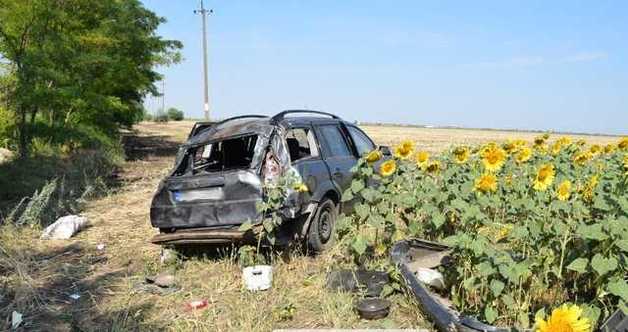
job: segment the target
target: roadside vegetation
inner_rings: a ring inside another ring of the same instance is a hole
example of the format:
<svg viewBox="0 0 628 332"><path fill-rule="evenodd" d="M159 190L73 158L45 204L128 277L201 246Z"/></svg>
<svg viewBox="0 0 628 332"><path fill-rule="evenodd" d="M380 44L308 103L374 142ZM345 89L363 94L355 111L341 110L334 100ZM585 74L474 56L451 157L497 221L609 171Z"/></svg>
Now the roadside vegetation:
<svg viewBox="0 0 628 332"><path fill-rule="evenodd" d="M393 159L384 162L376 168L374 163L382 158L380 151L374 151L363 158L355 168L357 176L343 197L344 201L359 196L365 202L356 206L356 213L340 220L338 227L348 257L359 265L371 265L388 261L389 250L395 241L408 238L419 238L451 244L453 251L451 264L442 270L448 286L443 293L460 311L481 317L487 323L553 331L558 328L545 318L556 309L556 315L567 312L570 316L569 327L574 331L588 331L598 326L618 308L628 313L628 214L628 136L603 146L563 137L550 141L548 133L535 138L532 144L522 140L509 140L501 144L491 142L476 146L454 146L437 155L423 150L416 151L413 141L405 141L395 146ZM381 184L373 189L366 185L374 178Z"/></svg>

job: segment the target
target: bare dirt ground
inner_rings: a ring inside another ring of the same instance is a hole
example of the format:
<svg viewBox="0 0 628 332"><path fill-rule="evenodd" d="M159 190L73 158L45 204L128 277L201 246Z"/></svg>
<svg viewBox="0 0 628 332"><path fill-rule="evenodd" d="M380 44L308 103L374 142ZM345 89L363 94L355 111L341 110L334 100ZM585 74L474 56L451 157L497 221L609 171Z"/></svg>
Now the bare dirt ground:
<svg viewBox="0 0 628 332"><path fill-rule="evenodd" d="M146 276L164 269L159 263L159 248L149 243L149 239L158 232L150 226L148 215L151 197L159 181L171 167L178 144L184 140L193 123L189 121L164 124L143 123L125 137L127 159L118 175L116 190L108 195L90 202L83 213L91 220L92 226L68 241L40 241L36 230L28 229L0 234L0 243L5 243L11 252L7 256L15 260L22 283L13 290L10 297L0 294L0 330L10 326L10 311L19 308L24 314L23 330L60 331L80 330L85 331L167 330L172 331L202 330L211 331L251 330L260 331L289 327L310 328L333 327L337 328L380 327L418 328L430 326L410 298L401 294L393 296L393 309L388 319L377 321L361 321L352 309L354 297L348 294L330 293L324 289L325 276L331 265L331 254L313 258L293 253L276 259L273 288L267 292L251 293L244 290L240 280L241 271L232 252L225 250L223 254L193 257L177 265L174 271L180 291L167 295L155 295L142 290L139 286ZM419 149L439 151L454 143L472 144L492 140L500 141L509 138L531 139L538 134L491 131L365 126L365 131L381 144L393 145L405 138L416 141ZM185 303L200 299L208 299L209 306L202 310L185 310ZM587 139L597 143L616 142L616 138L594 136ZM77 301L70 298L70 294L79 294ZM4 277L0 266L0 286ZM97 250L98 244L104 244L104 250ZM293 308L292 318L285 314Z"/></svg>

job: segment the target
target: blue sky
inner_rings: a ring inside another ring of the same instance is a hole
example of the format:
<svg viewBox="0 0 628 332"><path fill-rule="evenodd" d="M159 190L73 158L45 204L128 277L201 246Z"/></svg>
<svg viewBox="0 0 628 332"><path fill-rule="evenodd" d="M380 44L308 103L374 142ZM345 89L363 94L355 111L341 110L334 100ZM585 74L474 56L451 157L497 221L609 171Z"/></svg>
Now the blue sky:
<svg viewBox="0 0 628 332"><path fill-rule="evenodd" d="M212 116L220 118L247 113L273 114L282 109L311 108L335 113L349 120L474 127L533 129L628 134L628 1L358 1L230 1L206 1L206 6L214 10L208 21L210 100ZM169 21L158 30L165 38L179 39L184 43L184 62L161 70L166 78L166 107L173 106L184 110L187 116L200 118L203 114L201 20L193 12L199 1L144 0L146 6ZM148 108L155 109L158 103L150 97L146 102Z"/></svg>

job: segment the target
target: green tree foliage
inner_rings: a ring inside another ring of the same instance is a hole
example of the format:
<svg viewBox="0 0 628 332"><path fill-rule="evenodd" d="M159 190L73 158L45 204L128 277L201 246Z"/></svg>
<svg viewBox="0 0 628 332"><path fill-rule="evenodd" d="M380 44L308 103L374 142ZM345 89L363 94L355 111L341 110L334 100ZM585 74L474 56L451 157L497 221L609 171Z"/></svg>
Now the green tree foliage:
<svg viewBox="0 0 628 332"><path fill-rule="evenodd" d="M21 156L27 156L31 139L37 136L43 136L54 141L68 141L85 142L86 137L93 138L97 141L106 141L116 136L119 127L128 127L142 119L143 112L142 101L147 94L159 94L153 83L161 78L154 70L155 65L166 65L180 60L179 50L182 46L179 41L165 40L156 34L156 28L165 21L147 9L137 0L100 1L96 0L0 0L0 102L5 101L3 106L14 114L15 135L13 139Z"/></svg>
<svg viewBox="0 0 628 332"><path fill-rule="evenodd" d="M176 121L180 121L184 119L184 112L176 108L172 107L167 110L168 118L171 120Z"/></svg>

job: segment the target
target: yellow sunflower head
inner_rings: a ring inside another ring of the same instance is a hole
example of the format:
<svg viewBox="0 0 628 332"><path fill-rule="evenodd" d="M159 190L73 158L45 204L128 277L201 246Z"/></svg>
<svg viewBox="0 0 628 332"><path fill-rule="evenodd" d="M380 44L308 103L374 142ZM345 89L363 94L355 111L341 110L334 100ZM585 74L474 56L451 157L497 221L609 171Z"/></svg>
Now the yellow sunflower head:
<svg viewBox="0 0 628 332"><path fill-rule="evenodd" d="M306 184L302 183L298 183L293 186L293 189L298 192L308 192L309 190L309 189Z"/></svg>
<svg viewBox="0 0 628 332"><path fill-rule="evenodd" d="M374 163L378 161L382 158L382 152L378 150L373 150L366 155L366 161L370 164Z"/></svg>
<svg viewBox="0 0 628 332"><path fill-rule="evenodd" d="M533 182L534 183L533 188L538 191L544 191L550 186L553 181L555 174L554 166L551 164L544 164L538 169L537 173Z"/></svg>
<svg viewBox="0 0 628 332"><path fill-rule="evenodd" d="M618 143L617 145L619 149L624 150L628 150L628 136L626 137L622 137Z"/></svg>
<svg viewBox="0 0 628 332"><path fill-rule="evenodd" d="M565 304L560 307L553 310L550 317L546 320L545 319L538 317L535 323L536 327L536 332L587 332L591 331L591 324L588 318L582 316L583 309L575 305L569 305Z"/></svg>
<svg viewBox="0 0 628 332"><path fill-rule="evenodd" d="M572 185L571 181L567 180L563 180L559 185L556 192L556 195L559 200L564 201L568 200L570 196L571 192Z"/></svg>
<svg viewBox="0 0 628 332"><path fill-rule="evenodd" d="M606 154L610 154L614 152L617 148L618 147L614 144L610 143L606 145L605 144L604 151Z"/></svg>
<svg viewBox="0 0 628 332"><path fill-rule="evenodd" d="M591 146L589 150L591 154L596 155L598 154L602 151L602 147L600 146L601 145L595 144Z"/></svg>
<svg viewBox="0 0 628 332"><path fill-rule="evenodd" d="M489 172L497 172L503 165L506 159L507 155L505 151L500 147L494 144L490 144L482 149L481 154L482 158L482 162L485 168Z"/></svg>
<svg viewBox="0 0 628 332"><path fill-rule="evenodd" d="M391 175L396 171L397 167L396 162L393 160L388 160L384 162L380 165L380 167L379 172L381 176L386 177L390 176Z"/></svg>
<svg viewBox="0 0 628 332"><path fill-rule="evenodd" d="M534 147L544 145L546 141L545 135L541 135L534 138Z"/></svg>
<svg viewBox="0 0 628 332"><path fill-rule="evenodd" d="M576 143L577 145L582 146L586 145L586 141L583 139L579 139Z"/></svg>
<svg viewBox="0 0 628 332"><path fill-rule="evenodd" d="M557 141L551 146L551 151L552 155L558 155L560 152L562 148L562 144Z"/></svg>
<svg viewBox="0 0 628 332"><path fill-rule="evenodd" d="M586 164L586 162L592 158L592 154L588 151L582 151L577 153L573 156L573 160L576 165L582 165Z"/></svg>
<svg viewBox="0 0 628 332"><path fill-rule="evenodd" d="M560 137L556 142L562 145L567 145L571 144L572 140L571 138L567 136L562 136L564 137Z"/></svg>
<svg viewBox="0 0 628 332"><path fill-rule="evenodd" d="M416 163L418 167L423 169L427 167L429 160L430 156L428 152L424 151L420 151L416 153L415 157Z"/></svg>
<svg viewBox="0 0 628 332"><path fill-rule="evenodd" d="M508 139L502 146L505 151L510 154L514 153L517 149L517 145L516 145L514 140Z"/></svg>
<svg viewBox="0 0 628 332"><path fill-rule="evenodd" d="M412 154L414 150L414 144L412 141L408 140L404 140L398 145L394 148L394 156L397 158L404 159L408 159Z"/></svg>
<svg viewBox="0 0 628 332"><path fill-rule="evenodd" d="M532 156L533 152L531 148L527 146L523 146L518 152L515 157L516 162L519 163L523 163L529 160Z"/></svg>
<svg viewBox="0 0 628 332"><path fill-rule="evenodd" d="M454 157L454 161L459 164L462 164L466 162L469 158L470 154L470 150L468 147L460 146L461 147L456 147L453 152Z"/></svg>
<svg viewBox="0 0 628 332"><path fill-rule="evenodd" d="M595 194L595 190L597 186L598 182L598 175L593 175L584 185L580 191L582 196L584 200L590 202L593 198Z"/></svg>
<svg viewBox="0 0 628 332"><path fill-rule="evenodd" d="M474 190L484 193L496 192L497 188L497 179L495 175L490 173L486 173L475 179Z"/></svg>
<svg viewBox="0 0 628 332"><path fill-rule="evenodd" d="M441 167L440 166L440 162L438 161L433 161L429 163L426 168L426 171L431 174L435 174L439 172Z"/></svg>

